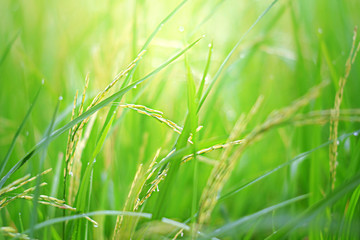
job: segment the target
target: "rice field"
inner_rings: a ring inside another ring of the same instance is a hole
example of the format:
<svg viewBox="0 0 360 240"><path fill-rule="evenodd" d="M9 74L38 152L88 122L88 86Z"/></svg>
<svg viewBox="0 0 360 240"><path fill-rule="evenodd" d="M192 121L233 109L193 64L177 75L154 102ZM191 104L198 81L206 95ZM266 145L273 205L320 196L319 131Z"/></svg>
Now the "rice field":
<svg viewBox="0 0 360 240"><path fill-rule="evenodd" d="M360 233L360 58L359 1L318 0L314 1L286 0L239 1L232 0L156 1L139 0L107 1L21 1L1 0L0 5L0 183L0 239L311 239L359 239Z"/></svg>

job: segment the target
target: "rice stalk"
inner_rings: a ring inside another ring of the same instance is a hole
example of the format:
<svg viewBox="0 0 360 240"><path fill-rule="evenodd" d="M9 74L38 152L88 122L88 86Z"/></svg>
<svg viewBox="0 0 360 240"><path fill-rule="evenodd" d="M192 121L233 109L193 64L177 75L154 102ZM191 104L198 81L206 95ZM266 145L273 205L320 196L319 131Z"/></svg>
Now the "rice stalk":
<svg viewBox="0 0 360 240"><path fill-rule="evenodd" d="M151 197L152 193L159 190L158 186L161 181L164 180L167 174L168 170L168 168L165 168L154 180L150 182L151 185L145 195L141 200L139 199L138 198L135 206L135 210L137 210L139 206L141 206L147 199Z"/></svg>
<svg viewBox="0 0 360 240"><path fill-rule="evenodd" d="M177 133L180 134L183 129L183 128L179 126L174 122L164 117L162 112L158 110L152 109L142 105L130 104L119 104L118 107L123 108L127 108L135 111L141 114L154 118L162 123L166 124L168 126Z"/></svg>
<svg viewBox="0 0 360 240"><path fill-rule="evenodd" d="M324 124L330 121L343 121L356 122L360 122L360 109L345 109L337 111L338 116L334 115L334 111L332 109L328 110L313 111L303 114L298 114L291 118L287 123L292 124L298 126L316 124ZM202 149L197 151L196 155L200 155L211 152L215 150L224 149L229 147L232 145L238 145L242 144L247 140L243 139L239 139L234 141L221 144L214 145L210 147ZM182 163L185 163L193 158L193 154L189 154L182 158Z"/></svg>
<svg viewBox="0 0 360 240"><path fill-rule="evenodd" d="M200 199L199 213L198 218L199 228L208 220L214 208L217 201L217 195L229 177L231 172L233 169L238 158L229 158L231 153L232 147L234 145L230 145L225 150L221 156L219 164L215 166L209 177ZM244 114L241 115L235 125L230 135L229 140L233 141L241 135L252 118L258 110L263 100L261 95L257 100L247 116Z"/></svg>
<svg viewBox="0 0 360 240"><path fill-rule="evenodd" d="M25 240L29 240L31 239L28 235L21 233L18 232L15 228L8 226L4 227L1 227L0 229L0 233L4 236L13 238L18 239Z"/></svg>
<svg viewBox="0 0 360 240"><path fill-rule="evenodd" d="M161 149L162 148L159 148L156 153L147 170L145 174L146 178L143 181L135 199L136 199L135 202L133 210L134 211L138 210L138 209L145 201L145 200L151 196L151 192L150 195L146 198L140 199L140 194L142 193L143 189L146 185L146 183L152 176L156 169L154 168L153 168L156 163L157 158L158 159Z"/></svg>
<svg viewBox="0 0 360 240"><path fill-rule="evenodd" d="M146 196L140 201L140 194L142 193L143 189L147 184L147 181L150 179L154 172L153 166L155 165L160 153L161 149L160 147L156 152L154 157L148 166L146 171L144 171L143 164L140 165L136 173L123 209L123 211L132 211L136 212L140 206L144 203L146 199L150 197L153 191L148 191ZM131 239L135 229L139 220L139 217L132 218L122 215L117 217L116 224L114 231L113 239L121 239L125 236ZM154 184L153 180L150 184Z"/></svg>
<svg viewBox="0 0 360 240"><path fill-rule="evenodd" d="M76 136L80 136L77 134L74 135L74 131L76 131L76 126L78 125L76 125L69 129L69 131L67 145L66 149L66 153L64 175L64 191L63 195L64 199L66 198L67 178L68 175L71 171L72 162L73 158L73 154L75 150L76 147L75 147L77 140ZM75 112L78 94L78 91L76 91L76 94L74 98L73 105L72 113L71 118L71 122L75 117Z"/></svg>
<svg viewBox="0 0 360 240"><path fill-rule="evenodd" d="M68 190L68 194L67 198L69 203L71 204L75 201L75 197L77 192L77 190L80 184L80 177L82 164L81 159L82 153L90 136L90 134L94 125L97 113L95 113L91 118L88 123L85 132L83 136L79 141L78 145L74 153L73 158L74 159L69 173L70 177Z"/></svg>
<svg viewBox="0 0 360 240"><path fill-rule="evenodd" d="M303 97L294 102L293 105L282 110L272 112L263 126L257 129L258 136L253 136L253 140L257 140L264 131L267 131L273 127L283 124L290 123L295 125L316 124L323 124L334 118L331 114L332 110L313 111L305 114L299 114L292 116L298 109L306 105L311 100L317 97L321 88L322 88L326 85L325 81L318 86L312 89ZM245 137L244 139L236 140L223 144L219 144L197 151L197 155L204 154L215 150L229 148L234 145L239 145L244 144L248 141ZM167 172L165 168L157 177L157 178L150 183L151 185L144 198L140 200L138 205L141 206L151 195L158 188L158 184L165 178ZM340 117L337 119L346 121L350 120L355 121L360 121L360 109L346 109L340 111ZM182 157L182 163L185 163L193 158L193 153ZM254 106L249 114L250 116L254 115L259 106L260 101L257 102L259 103ZM242 124L238 124L239 128L242 127L239 131L243 131L246 125L243 117L241 121ZM224 166L223 166L222 170L218 171L222 173L226 171ZM218 176L217 181L226 178L219 178ZM168 154L173 154L173 151Z"/></svg>
<svg viewBox="0 0 360 240"><path fill-rule="evenodd" d="M233 141L223 144L217 144L207 148L202 149L196 152L196 155L200 155L211 152L215 150L223 149L228 148L233 145L239 145L245 142L243 141L245 140L242 139ZM184 156L182 159L182 164L187 162L193 159L194 155L195 154L191 154Z"/></svg>
<svg viewBox="0 0 360 240"><path fill-rule="evenodd" d="M30 176L30 174L29 174L25 175L25 176L14 181L0 190L0 196L5 193L10 192L18 188L20 186L14 186L20 184L27 180Z"/></svg>
<svg viewBox="0 0 360 240"><path fill-rule="evenodd" d="M328 138L334 142L329 146L329 159L330 175L331 189L333 190L335 189L336 175L336 171L338 163L337 160L338 150L337 152L338 146L336 140L338 136L339 115L339 111L340 107L343 97L344 88L350 73L352 65L355 60L360 47L360 43L359 41L357 48L356 45L357 31L357 27L355 27L353 37L352 47L351 48L350 53L345 65L345 72L344 76L340 77L339 83L339 87L336 93L335 98L334 107L334 111L332 114L332 118L330 121L330 138Z"/></svg>
<svg viewBox="0 0 360 240"><path fill-rule="evenodd" d="M52 197L44 195L40 195L38 201L40 204L47 205L58 208L72 211L76 212L76 208L74 208L66 204L65 205L65 201ZM18 198L20 198L28 200L33 200L34 196L30 195L23 195Z"/></svg>
<svg viewBox="0 0 360 240"><path fill-rule="evenodd" d="M142 172L136 174L137 183L135 185L133 181L133 183L131 189L133 189L133 196L129 196L127 199L128 208L130 211L132 206L132 212L136 212L140 206L144 203L145 199L141 200L140 199L140 194L142 193L143 189L147 184L147 182L151 177L153 174L155 170L153 167L156 163L157 158L158 159L161 149L160 147L155 154L154 158L152 160L147 168L146 172L142 173ZM125 233L130 239L133 238L133 234L135 233L135 229L140 219L139 217L130 218L126 216L123 220L121 227L122 231L118 233L118 237L122 237L124 233L125 231ZM128 204L129 202L130 204L132 200L133 201L133 205ZM127 229L130 231L126 232L126 230Z"/></svg>
<svg viewBox="0 0 360 240"><path fill-rule="evenodd" d="M84 125L81 125L84 121L80 123L73 126L69 131L67 147L66 152L66 164L64 176L64 199L67 198L70 203L72 203L74 199L74 185L76 185L75 181L79 181L80 175L79 177L79 172L81 169L81 162L80 160L81 156L81 152L77 151L77 147L81 137L83 128ZM82 96L81 103L79 107L78 114L75 114L76 110L76 106L78 95L78 90L76 93L74 100L71 119L72 120L77 116L81 115L83 111L86 94L89 84L89 74L87 74L85 80L85 86L83 90ZM70 186L67 190L67 180L69 174L72 178L74 176L74 172L76 172L75 177L70 179ZM70 194L66 196L66 191Z"/></svg>
<svg viewBox="0 0 360 240"><path fill-rule="evenodd" d="M172 239L172 240L176 240L179 236L182 237L183 235L184 229L180 229L175 235Z"/></svg>
<svg viewBox="0 0 360 240"><path fill-rule="evenodd" d="M142 199L138 198L137 202L136 202L134 210L137 210L139 206L141 206L147 199L151 197L152 193L155 191L159 191L158 185L159 185L162 180L164 180L167 175L169 168L168 166L161 170L155 178L155 179L148 183L146 181L150 180L153 174L157 169L155 166L156 162L155 160L158 158L160 152L160 148L156 153L155 157L149 167L147 171L147 176L141 188L141 190L138 195L140 195L142 191L144 186L149 185L151 185L150 186ZM165 158L169 156L176 151L175 150L175 149L171 151L170 152Z"/></svg>
<svg viewBox="0 0 360 240"><path fill-rule="evenodd" d="M126 108L134 110L141 114L154 118L162 123L166 124L168 126L174 131L180 135L183 129L183 128L179 126L179 125L169 119L165 118L163 115L164 115L161 111L153 109L147 107L142 105L128 104L119 104L121 105L116 105L121 108ZM187 141L191 144L193 144L192 139L192 133ZM201 130L203 126L199 126L196 130L197 132Z"/></svg>
<svg viewBox="0 0 360 240"><path fill-rule="evenodd" d="M44 175L52 171L52 168L50 168L35 176L31 178L29 178L30 176L30 174L27 175L21 178L14 181L0 190L0 196L6 193L8 193L17 189L33 181L39 177ZM15 186L16 185L18 186Z"/></svg>
<svg viewBox="0 0 360 240"><path fill-rule="evenodd" d="M138 168L131 186L126 200L123 209L124 212L133 209L136 202L131 200L135 199L134 198L134 191L136 195L137 194L136 189L142 174L141 173L143 166L143 164L140 164ZM125 221L126 225L124 227L123 221L124 223L124 215L118 216L117 217L115 227L113 235L113 239L119 239L125 237L131 233L131 231L127 231L131 224L131 222L127 221Z"/></svg>
<svg viewBox="0 0 360 240"><path fill-rule="evenodd" d="M289 106L277 111L273 111L264 122L264 123L254 128L244 139L244 144L241 144L239 148L227 159L229 149L225 151L218 165L213 170L208 180L208 182L203 192L200 203L199 216L198 220L200 227L208 221L215 206L217 201L217 196L226 182L235 166L236 163L246 148L248 146L262 137L265 132L288 121L294 113L314 99L320 94L320 90L328 83L323 82L320 84L312 88L302 97L298 99ZM235 127L232 135L236 135L242 129L240 124L246 123L245 117L240 118L236 127ZM256 112L257 108L255 103L252 111L249 114L250 116Z"/></svg>
<svg viewBox="0 0 360 240"><path fill-rule="evenodd" d="M38 203L45 205L51 206L57 208L65 210L70 210L68 211L76 212L76 208L66 204L64 200L57 199L57 198L45 195L40 195L38 201ZM24 196L24 193L18 195L20 196L16 198L20 198L28 200L33 200L34 197L31 195L25 195L29 193L28 191ZM87 216L85 216L85 220L86 219L90 222L96 225L98 224L96 221L91 218ZM44 186L46 185L45 183Z"/></svg>
<svg viewBox="0 0 360 240"><path fill-rule="evenodd" d="M89 121L90 116L72 127L69 131L68 141L66 153L66 163L64 175L64 199L66 198L67 180L68 176L71 172L74 156L76 151L77 145L81 137L83 128ZM111 89L120 79L131 71L135 67L136 63L146 51L142 51L128 66L126 69L117 74L111 83L102 91L95 96L91 103L87 108L87 111L93 107L102 100ZM85 82L85 86L83 91L81 103L77 116L80 116L82 114L84 106L86 92L88 87L89 79L89 75L87 74ZM74 105L71 119L72 121L75 117L75 111L78 93L77 92L74 101ZM77 172L79 172L79 166L76 166ZM78 153L79 157L81 157L81 153ZM72 192L71 199L74 195ZM79 162L76 164L79 165ZM77 190L73 190L73 192Z"/></svg>
<svg viewBox="0 0 360 240"><path fill-rule="evenodd" d="M25 190L21 193L14 196L15 197L10 198L3 202L0 206L0 210L6 206L10 203L17 199L22 198L31 192L36 191L34 190L38 187L35 186L30 188L29 188ZM38 185L40 187L47 185L47 183L45 182L43 182Z"/></svg>
<svg viewBox="0 0 360 240"><path fill-rule="evenodd" d="M0 196L9 193L22 187L27 184L48 173L53 170L50 168L35 176L30 178L29 174L21 178L14 181L5 187L0 190ZM76 209L66 204L64 200L61 200L54 197L43 195L39 195L38 203L51 206L65 210L76 211ZM18 194L10 198L5 197L0 200L0 210L5 207L16 199L20 199L33 200L34 196L28 194L35 191L36 186L29 188ZM48 185L46 182L43 182L38 185L41 187ZM97 223L95 221L88 217L85 218L93 223Z"/></svg>
<svg viewBox="0 0 360 240"><path fill-rule="evenodd" d="M150 182L151 185L145 195L142 199L138 201L138 203L136 207L140 206L151 196L154 191L158 191L158 186L160 182L164 180L166 176L169 169L168 165L167 167L166 167L162 170L152 182ZM196 154L198 155L210 152L214 150L228 148L233 145L243 144L244 140L236 140L223 144L219 144L197 151ZM256 103L249 114L247 121L248 122L255 113L263 99L262 97L259 97ZM192 159L194 155L195 154L191 154L184 156L182 159L182 163L184 163ZM240 129L239 131L243 131L245 128L246 124L238 124ZM166 158L172 154L176 150L172 150L165 158ZM197 128L197 131L201 130L202 126L201 126ZM152 174L156 170L155 168L152 170ZM233 136L231 136L231 138L236 138ZM148 179L149 179L151 175L149 175Z"/></svg>
<svg viewBox="0 0 360 240"><path fill-rule="evenodd" d="M333 111L331 108L330 110L316 111L311 112L304 114L299 114L290 119L289 122L295 125L299 125L320 124L324 124L328 122L342 121L353 122L359 122L360 120L360 109L348 109L337 111ZM335 140L331 139L329 139L333 141Z"/></svg>
<svg viewBox="0 0 360 240"><path fill-rule="evenodd" d="M122 77L126 75L134 68L136 64L141 58L144 54L145 54L146 50L142 50L138 55L128 66L126 69L117 74L111 83L101 92L94 98L92 102L88 108L89 109L94 106L106 96L106 95L110 90Z"/></svg>

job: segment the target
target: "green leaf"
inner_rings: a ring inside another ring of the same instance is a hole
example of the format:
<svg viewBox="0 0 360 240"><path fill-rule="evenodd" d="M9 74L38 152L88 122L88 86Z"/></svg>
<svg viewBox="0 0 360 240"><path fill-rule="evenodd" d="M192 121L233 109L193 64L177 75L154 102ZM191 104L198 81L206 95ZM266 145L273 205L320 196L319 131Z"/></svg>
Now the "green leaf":
<svg viewBox="0 0 360 240"><path fill-rule="evenodd" d="M191 215L195 214L197 210L197 193L198 173L198 169L196 155L197 137L196 130L198 126L198 116L196 110L198 104L199 98L196 97L196 89L190 65L186 56L185 57L185 66L187 70L187 77L188 99L188 113L190 125L190 132L192 136L192 149L193 149L192 153L194 157L193 161L194 165L193 182L193 189L192 200ZM196 235L196 228L193 228L192 235L193 240ZM192 221L194 222L197 220L195 219Z"/></svg>
<svg viewBox="0 0 360 240"><path fill-rule="evenodd" d="M360 197L360 186L356 188L350 199L348 207L346 213L344 217L345 218L345 222L344 231L342 232L342 236L339 236L339 239L351 239L351 226L353 222L353 220L357 205L358 205Z"/></svg>
<svg viewBox="0 0 360 240"><path fill-rule="evenodd" d="M201 99L203 91L205 85L205 81L210 67L211 58L213 50L213 43L212 41L209 45L209 51L206 64L200 85L197 92L197 99Z"/></svg>
<svg viewBox="0 0 360 240"><path fill-rule="evenodd" d="M12 46L17 38L19 34L19 32L17 32L14 37L10 40L3 53L0 59L0 68L1 66L5 60L8 54L9 53Z"/></svg>
<svg viewBox="0 0 360 240"><path fill-rule="evenodd" d="M207 235L206 234L206 239L210 239L209 238L227 234L230 233L239 226L249 221L257 219L266 214L270 213L275 210L289 205L293 203L307 198L309 196L307 195L302 195L285 201L267 208L261 210L257 212L239 219L233 222L231 222L217 229L211 233Z"/></svg>
<svg viewBox="0 0 360 240"><path fill-rule="evenodd" d="M173 153L168 156L164 158L153 167L152 170L154 170L162 168L167 164L174 161L174 159L181 158L193 152L193 147L191 146L185 146L185 147L175 150ZM196 150L197 151L201 149L209 148L210 147L219 144L223 144L227 137L221 137L214 139L210 139L198 141L198 142Z"/></svg>
<svg viewBox="0 0 360 240"><path fill-rule="evenodd" d="M121 211L107 210L103 210L101 211L88 212L86 213L69 216L50 219L43 222L35 225L34 229L39 230L46 227L52 226L56 224L65 222L70 221L74 221L80 219L84 219L85 217L89 217L102 215L113 216L126 216L139 218L151 219L153 214L149 213L137 212ZM185 230L189 230L189 227L187 225L177 221L170 219L166 218L162 218L161 221L162 222L175 227L184 228ZM27 234L31 231L28 229L22 233Z"/></svg>
<svg viewBox="0 0 360 240"><path fill-rule="evenodd" d="M79 219L83 219L84 217L88 217L100 215L106 215L119 216L117 215L129 216L140 217L150 219L152 215L149 213L144 213L132 212L120 211L104 210L102 211L97 211L68 216L64 217L55 218L47 220L34 226L34 230L38 230L42 228L46 227L59 223L61 223L69 221L73 221ZM28 229L23 232L24 234L28 234L30 231L30 229Z"/></svg>
<svg viewBox="0 0 360 240"><path fill-rule="evenodd" d="M240 186L235 188L227 193L219 197L218 201L221 201L226 199L234 195L248 187L264 179L265 178L281 169L294 163L300 162L305 159L312 153L331 144L334 141L330 140L308 151L304 152L300 154L288 161L265 173L246 183ZM341 136L336 140L340 141L344 141L347 138L354 135L355 134L359 133L360 130L345 134Z"/></svg>
<svg viewBox="0 0 360 240"><path fill-rule="evenodd" d="M213 79L208 87L205 92L203 96L200 101L197 111L199 111L206 99L215 83L219 77L225 66L240 44L243 40L248 34L257 24L269 11L276 3L279 0L274 0L264 11L249 28L240 38L238 41L226 57L220 66Z"/></svg>
<svg viewBox="0 0 360 240"><path fill-rule="evenodd" d="M181 134L177 140L174 148L175 152L165 158L153 167L154 169L162 167L163 168L169 166L169 169L166 177L162 185L155 205L153 219L161 219L165 210L165 201L167 197L175 178L179 168L182 157L195 151L196 153L197 149L194 150L194 146L187 146L187 141L190 135L191 129L191 118L189 113L188 113L185 121L185 125ZM203 144L199 144L201 147L208 142L204 142Z"/></svg>
<svg viewBox="0 0 360 240"><path fill-rule="evenodd" d="M226 199L234 195L248 187L262 180L272 174L285 167L297 162L300 162L305 159L312 153L319 149L323 148L331 144L334 141L327 141L327 142L317 147L305 152L300 154L288 161L265 173L254 179L238 187L219 197L218 201L221 201Z"/></svg>
<svg viewBox="0 0 360 240"><path fill-rule="evenodd" d="M43 170L45 160L47 153L47 149L49 145L50 141L50 134L53 128L56 119L56 115L57 113L59 108L60 102L62 99L61 97L57 103L50 125L45 134L43 151L41 155L40 162L38 168L38 174L42 172ZM34 237L34 227L37 221L38 217L38 208L37 210L38 203L38 199L40 195L41 176L38 176L36 180L36 185L34 193L33 201L32 214L31 212L30 237Z"/></svg>
<svg viewBox="0 0 360 240"><path fill-rule="evenodd" d="M22 122L16 132L13 138L7 153L1 164L0 176L1 176L3 172L10 157L15 145L16 141L18 137L29 117L37 100L39 95L42 88L42 85L37 92Z"/></svg>
<svg viewBox="0 0 360 240"><path fill-rule="evenodd" d="M219 10L221 6L226 0L220 0L215 4L207 15L202 19L200 23L196 25L193 29L187 36L189 38L194 35L195 32L210 19L215 14L217 10Z"/></svg>
<svg viewBox="0 0 360 240"><path fill-rule="evenodd" d="M353 177L347 182L338 187L324 198L313 205L303 212L303 213L296 217L284 226L267 238L267 240L280 239L284 239L297 227L306 225L318 214L335 203L346 194L353 190L355 188L360 185L360 173Z"/></svg>
<svg viewBox="0 0 360 240"><path fill-rule="evenodd" d="M115 117L114 114L109 123L105 129L101 134L98 140L92 155L92 157L88 163L83 177L81 181L78 193L76 197L75 205L78 212L84 212L89 210L90 203L90 199L92 179L93 168L96 161L96 158L102 147L105 141L108 132ZM75 229L72 235L72 238L79 239L84 238L83 234L87 233L84 227L84 222L87 226L88 223L83 220L76 222L74 226L70 226L70 229Z"/></svg>

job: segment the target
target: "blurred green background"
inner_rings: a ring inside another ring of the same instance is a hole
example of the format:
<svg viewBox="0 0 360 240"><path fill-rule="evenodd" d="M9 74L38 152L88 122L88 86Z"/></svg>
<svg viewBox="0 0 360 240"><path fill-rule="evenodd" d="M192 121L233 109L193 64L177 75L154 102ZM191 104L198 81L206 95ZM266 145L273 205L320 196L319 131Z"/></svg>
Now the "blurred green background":
<svg viewBox="0 0 360 240"><path fill-rule="evenodd" d="M16 142L15 149L5 169L6 172L37 143L42 139L49 124L59 96L63 96L56 129L70 121L73 99L77 90L81 93L84 87L86 73L91 77L86 99L91 99L111 82L115 75L134 59L152 31L180 2L135 0L131 1L68 1L21 1L1 0L0 8L0 159L4 158L13 137L43 80L44 88L30 117ZM318 99L305 108L303 112L333 108L339 77L344 75L346 62L351 48L354 27L360 23L360 0L343 1L329 0L304 1L298 0L279 0L243 40L230 59L200 112L199 123L203 128L199 133L199 140L228 137L241 113L248 112L259 96L264 95L264 103L249 126L247 132L263 121L270 112L286 106L323 80L328 80L329 84ZM227 55L240 38L272 2L268 0L256 1L206 1L196 0L187 2L162 28L151 43L133 76L134 81L146 75L187 44L201 36L206 35L198 44L186 53L197 86L200 82L207 58L209 44L213 42L213 54L207 80L208 84ZM315 152L301 163L287 167L218 204L207 228L214 229L234 220L295 196L310 193L310 197L287 208L251 222L230 233L232 239L243 239L246 235L254 239L263 239L294 216L324 197L330 189L328 147ZM162 158L171 150L178 135L170 129L153 119L133 111L124 111L117 114L117 119L97 159L94 171L90 210L122 210L138 165L150 162L160 147ZM269 132L257 143L249 147L239 161L221 193L225 193L303 152L318 146L329 139L329 123L297 127L289 125ZM149 80L124 96L123 102L139 104L162 111L166 117L183 126L187 111L186 69L182 57ZM193 164L182 165L164 206L165 216L182 222L191 216ZM45 178L49 185L41 189L41 193L62 199L63 154L66 150L67 134L63 134L49 145L44 168L54 168ZM358 138L350 137L339 145L337 186L359 172ZM1 210L1 225L20 228L18 212L21 212L24 229L29 228L32 202L20 199ZM344 90L344 99L340 108L360 108L360 61L356 60ZM325 216L314 221L315 233L311 235L311 230L301 228L292 233L292 239L334 237ZM109 108L105 107L98 114L88 142L81 157L85 164L90 157ZM101 227L90 229L90 237L96 239L111 238L115 222L115 217L95 217ZM36 155L11 177L12 181L30 172L35 176L40 157ZM214 165L199 162L198 199ZM39 206L39 223L49 217L62 216L62 210L51 211L48 206ZM335 224L341 219L350 195L334 206ZM344 122L339 124L339 135L360 129L359 123ZM61 225L55 225L52 233L39 232L38 239L61 237ZM155 191L145 207L144 212L152 212L157 198ZM217 161L222 150L206 154L208 158ZM54 186L56 177L60 177L58 186ZM358 214L355 221L358 225L360 219ZM56 176L57 164L60 174Z"/></svg>

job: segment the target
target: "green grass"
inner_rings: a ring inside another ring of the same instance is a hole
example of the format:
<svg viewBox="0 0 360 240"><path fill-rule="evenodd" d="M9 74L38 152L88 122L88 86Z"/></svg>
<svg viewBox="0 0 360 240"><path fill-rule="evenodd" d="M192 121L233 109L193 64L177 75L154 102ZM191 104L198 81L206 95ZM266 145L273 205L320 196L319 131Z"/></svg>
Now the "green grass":
<svg viewBox="0 0 360 240"><path fill-rule="evenodd" d="M0 157L0 239L266 239L357 239L359 235L360 209L360 123L359 78L360 61L356 56L359 50L360 34L354 30L360 23L359 1L297 1L283 0L249 1L144 1L15 1L5 0L0 2Z"/></svg>

